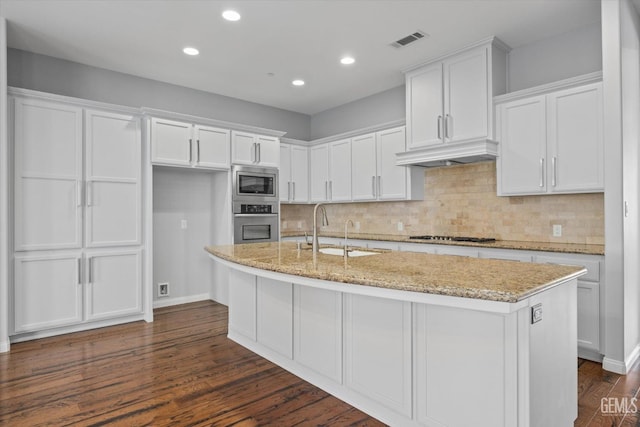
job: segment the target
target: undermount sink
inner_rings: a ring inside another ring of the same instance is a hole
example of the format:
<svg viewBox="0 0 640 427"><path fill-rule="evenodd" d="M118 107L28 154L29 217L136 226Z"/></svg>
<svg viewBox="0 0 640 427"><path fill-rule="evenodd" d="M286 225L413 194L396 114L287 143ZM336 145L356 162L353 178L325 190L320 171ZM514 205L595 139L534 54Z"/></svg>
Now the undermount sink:
<svg viewBox="0 0 640 427"><path fill-rule="evenodd" d="M329 255L344 256L344 248L320 248L319 251L320 253ZM375 252L356 250L348 250L348 257L358 257L363 256L376 255L380 252Z"/></svg>

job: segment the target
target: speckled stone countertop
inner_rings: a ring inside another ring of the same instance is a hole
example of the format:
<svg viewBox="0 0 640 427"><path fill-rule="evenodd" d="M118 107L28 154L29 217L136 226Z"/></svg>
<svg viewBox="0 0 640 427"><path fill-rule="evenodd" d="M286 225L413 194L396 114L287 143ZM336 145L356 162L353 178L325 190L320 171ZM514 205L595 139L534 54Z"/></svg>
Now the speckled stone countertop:
<svg viewBox="0 0 640 427"><path fill-rule="evenodd" d="M231 262L251 267L282 273L337 282L400 290L504 302L517 302L570 278L577 277L587 272L583 267L545 264L523 263L523 262L393 251L382 251L376 255L349 258L346 265L342 256L318 254L315 266L310 248L298 250L296 242L276 242L221 246L212 246L205 248L212 255Z"/></svg>
<svg viewBox="0 0 640 427"><path fill-rule="evenodd" d="M480 243L430 240L411 239L406 235L372 234L374 233L355 233L349 232L349 239L388 241L404 243L414 243L463 246L524 250L595 255L604 255L604 245L588 244L561 243L497 240L493 242ZM319 237L343 238L345 234L326 232L322 232ZM305 234L298 232L281 232L282 237L303 237Z"/></svg>

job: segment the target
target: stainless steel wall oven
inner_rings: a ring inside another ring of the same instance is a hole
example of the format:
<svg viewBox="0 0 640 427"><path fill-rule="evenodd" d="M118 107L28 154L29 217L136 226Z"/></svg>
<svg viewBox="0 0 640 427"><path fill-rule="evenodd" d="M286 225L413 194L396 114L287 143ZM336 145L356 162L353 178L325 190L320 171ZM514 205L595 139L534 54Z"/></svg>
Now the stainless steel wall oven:
<svg viewBox="0 0 640 427"><path fill-rule="evenodd" d="M233 166L233 202L234 244L265 242L279 241L279 210L278 187L278 170L274 168L265 168L249 166Z"/></svg>

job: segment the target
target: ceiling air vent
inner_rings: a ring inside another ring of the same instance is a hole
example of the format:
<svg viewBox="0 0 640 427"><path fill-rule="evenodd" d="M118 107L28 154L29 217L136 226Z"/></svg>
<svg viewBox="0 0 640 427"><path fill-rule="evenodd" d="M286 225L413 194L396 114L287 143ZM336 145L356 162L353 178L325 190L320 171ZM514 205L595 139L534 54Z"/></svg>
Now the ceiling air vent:
<svg viewBox="0 0 640 427"><path fill-rule="evenodd" d="M392 43L390 44L393 46L397 48L401 48L406 46L414 42L423 38L428 37L428 35L424 32L419 30L415 32Z"/></svg>

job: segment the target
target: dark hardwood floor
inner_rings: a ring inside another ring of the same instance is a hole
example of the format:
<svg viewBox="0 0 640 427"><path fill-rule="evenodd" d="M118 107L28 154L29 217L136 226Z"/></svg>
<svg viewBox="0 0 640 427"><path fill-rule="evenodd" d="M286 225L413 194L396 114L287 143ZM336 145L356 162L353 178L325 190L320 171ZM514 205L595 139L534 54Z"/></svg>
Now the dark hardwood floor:
<svg viewBox="0 0 640 427"><path fill-rule="evenodd" d="M154 323L141 322L15 344L10 353L0 355L0 426L74 425L87 426L112 425L135 426L296 426L378 426L383 424L322 391L227 339L227 308L212 302L201 302L156 310ZM600 412L601 397L637 397L640 380L640 368L637 363L630 375L622 376L603 371L599 364L579 360L579 416L575 426L640 426L637 414L611 416Z"/></svg>

